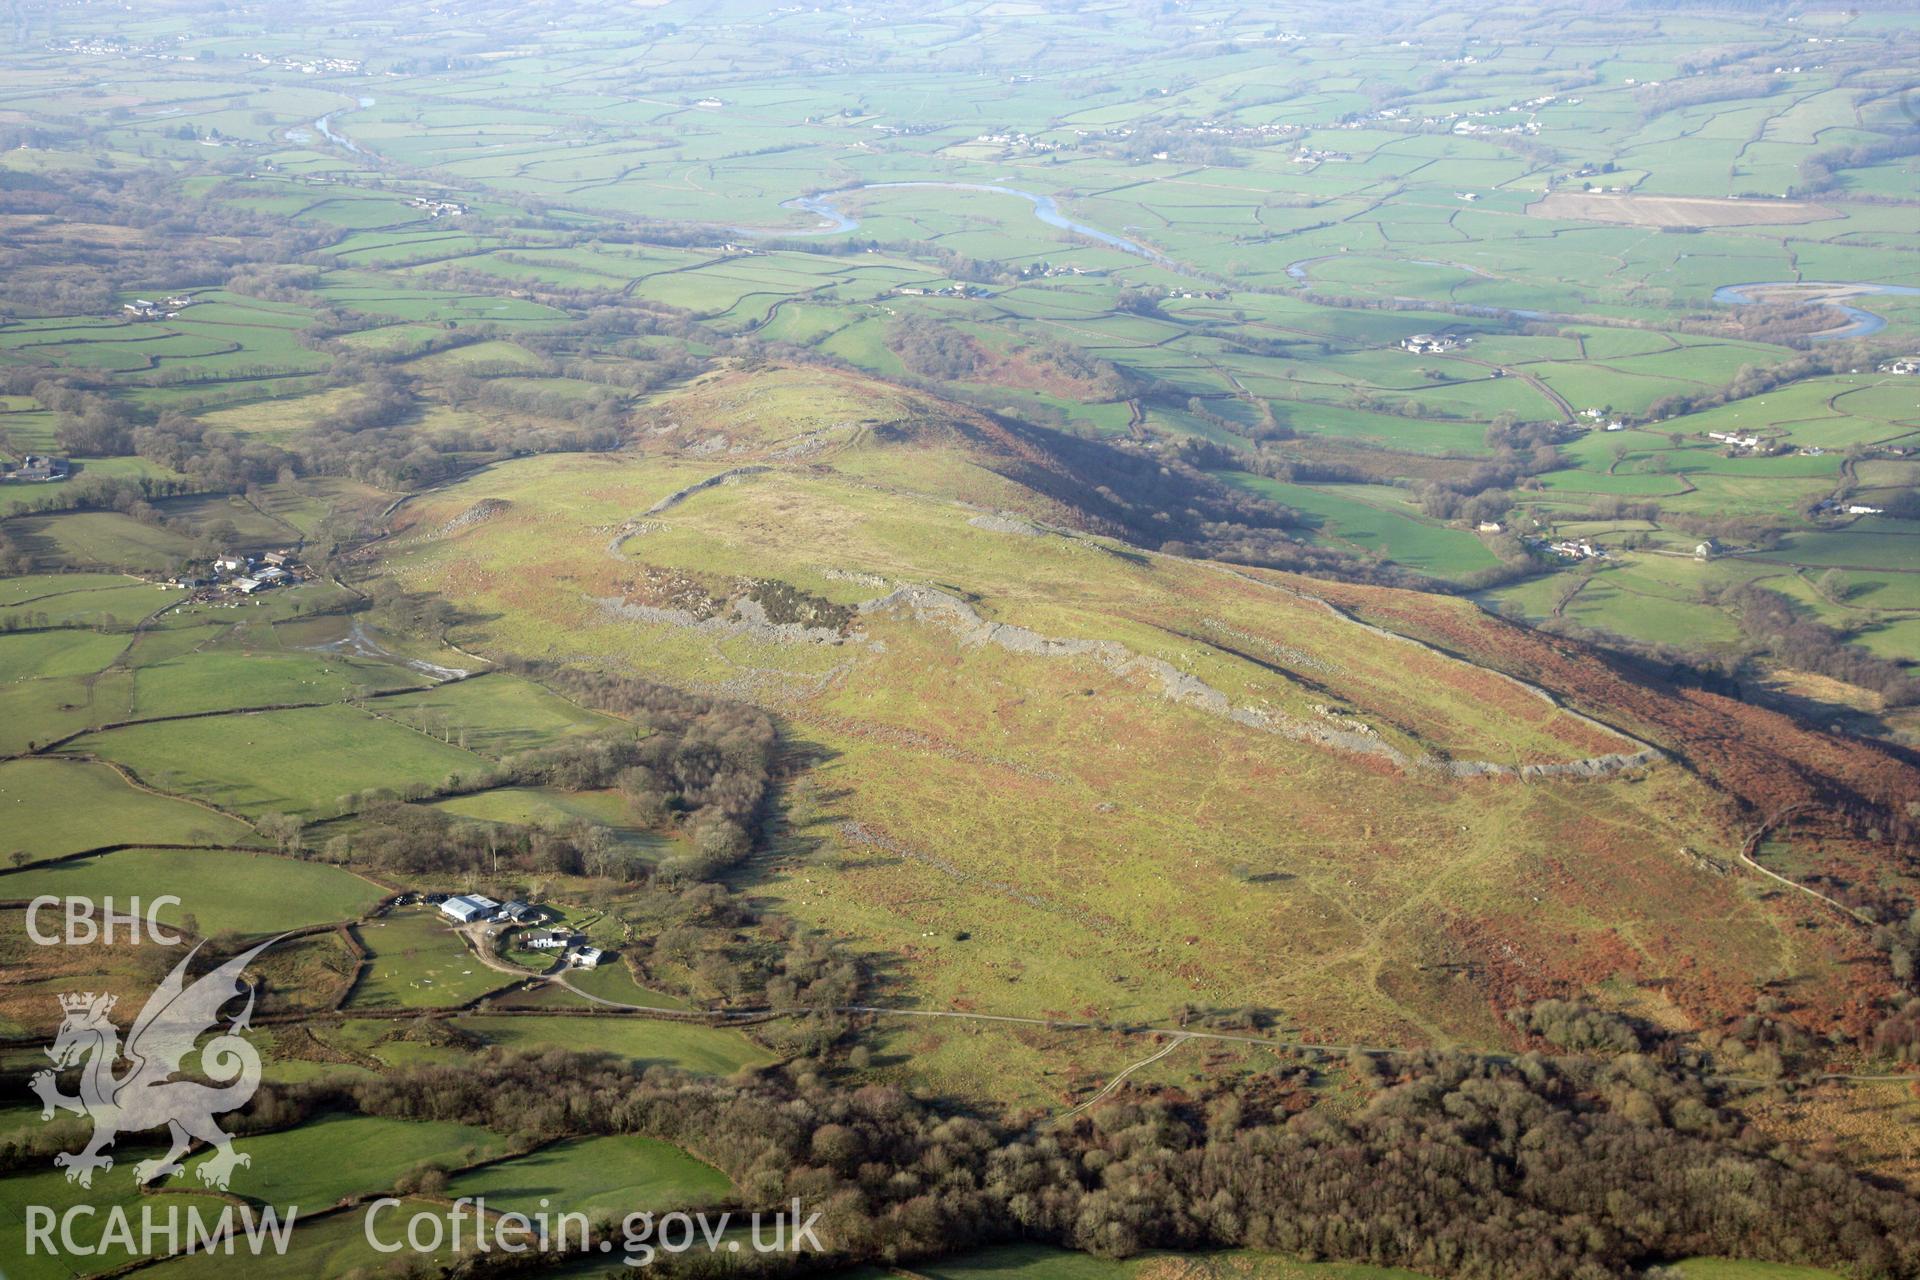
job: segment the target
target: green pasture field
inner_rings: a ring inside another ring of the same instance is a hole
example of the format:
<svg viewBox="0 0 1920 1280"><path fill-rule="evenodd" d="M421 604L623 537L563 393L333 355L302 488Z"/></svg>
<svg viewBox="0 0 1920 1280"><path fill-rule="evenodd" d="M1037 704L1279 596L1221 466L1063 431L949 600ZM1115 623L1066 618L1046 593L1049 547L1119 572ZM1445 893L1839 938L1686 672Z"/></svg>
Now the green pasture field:
<svg viewBox="0 0 1920 1280"><path fill-rule="evenodd" d="M352 398L351 391L340 389L297 395L283 395L216 408L196 415L209 427L251 440L262 439L279 440L314 426L328 414L345 406ZM387 329L363 331L366 335L386 333Z"/></svg>
<svg viewBox="0 0 1920 1280"><path fill-rule="evenodd" d="M1920 524L1871 515L1839 529L1789 533L1776 548L1768 556L1811 566L1911 572L1920 566Z"/></svg>
<svg viewBox="0 0 1920 1280"><path fill-rule="evenodd" d="M106 765L42 758L25 758L0 762L0 831L0 858L22 851L35 861L108 845L138 841L165 844L251 844L257 839L251 829L234 819L186 801L137 790Z"/></svg>
<svg viewBox="0 0 1920 1280"><path fill-rule="evenodd" d="M0 683L42 678L91 674L112 662L128 647L128 636L121 634L75 631L34 631L0 635Z"/></svg>
<svg viewBox="0 0 1920 1280"><path fill-rule="evenodd" d="M467 322L486 321L498 324L543 325L565 319L563 312L529 300L487 295L409 289L346 279L329 279L323 287L322 296L341 305L376 316L384 316L403 321Z"/></svg>
<svg viewBox="0 0 1920 1280"><path fill-rule="evenodd" d="M17 609L44 608L49 600L92 592L133 588L151 589L137 579L122 574L74 572L54 574L33 574L0 578L0 610L13 611Z"/></svg>
<svg viewBox="0 0 1920 1280"><path fill-rule="evenodd" d="M191 554L194 544L182 534L145 525L115 512L84 511L49 515L20 516L7 521L6 528L18 545L34 557L35 568L111 568L142 572L159 572ZM162 602L149 594L155 608Z"/></svg>
<svg viewBox="0 0 1920 1280"><path fill-rule="evenodd" d="M576 1052L603 1053L625 1059L637 1066L657 1064L674 1066L700 1074L725 1076L744 1066L761 1066L772 1060L769 1054L736 1031L699 1025L615 1016L587 1017L492 1016L464 1014L454 1020L456 1026L491 1043L515 1049L554 1047Z"/></svg>
<svg viewBox="0 0 1920 1280"><path fill-rule="evenodd" d="M567 792L552 788L505 787L431 801L432 807L459 817L488 823L559 828L585 823L606 828L630 857L655 863L674 849L676 843L669 835L633 827L625 799L616 791Z"/></svg>
<svg viewBox="0 0 1920 1280"><path fill-rule="evenodd" d="M724 1202L734 1189L725 1175L666 1142L633 1135L573 1139L461 1175L449 1185L449 1195L485 1197L490 1209L536 1213L544 1206L569 1212L606 1213L618 1220L635 1211L662 1212Z"/></svg>
<svg viewBox="0 0 1920 1280"><path fill-rule="evenodd" d="M151 785L197 797L227 808L255 814L277 810L309 817L338 811L342 799L351 793L380 788L437 787L451 776L484 769L483 758L396 723L342 705L300 710L250 713L132 726L86 736L65 749L93 753L122 764Z"/></svg>
<svg viewBox="0 0 1920 1280"><path fill-rule="evenodd" d="M629 723L610 715L581 708L531 681L498 672L441 684L427 691L381 699L377 712L442 738L451 736L476 753L497 756L549 746L574 736L635 731Z"/></svg>
<svg viewBox="0 0 1920 1280"><path fill-rule="evenodd" d="M1628 570L1598 575L1588 583L1565 609L1565 616L1593 630L1656 643L1708 645L1736 642L1740 634L1732 618L1672 597L1657 584L1644 583Z"/></svg>
<svg viewBox="0 0 1920 1280"><path fill-rule="evenodd" d="M592 969L572 969L566 975L569 985L592 996L616 1003L663 1009L685 1009L687 1003L676 997L641 986L636 983L623 960L602 964Z"/></svg>
<svg viewBox="0 0 1920 1280"><path fill-rule="evenodd" d="M396 911L355 927L372 958L353 994L351 1003L360 1007L440 1007L460 1005L512 982L514 978L484 966L436 909Z"/></svg>
<svg viewBox="0 0 1920 1280"><path fill-rule="evenodd" d="M544 359L526 348L505 340L493 339L469 343L423 356L412 362L412 367L425 372L444 374L484 369L488 372L515 370L540 371L548 366Z"/></svg>
<svg viewBox="0 0 1920 1280"><path fill-rule="evenodd" d="M1319 520L1319 539L1374 553L1436 577L1458 577L1498 563L1475 533L1445 527L1378 503L1348 496L1343 491L1351 486L1312 487L1278 482L1245 473L1221 473L1230 483L1300 510Z"/></svg>
<svg viewBox="0 0 1920 1280"><path fill-rule="evenodd" d="M1826 1269L1763 1261L1697 1257L1683 1260L1670 1266L1682 1280L1835 1280L1836 1273Z"/></svg>
<svg viewBox="0 0 1920 1280"><path fill-rule="evenodd" d="M265 1280L335 1280L367 1273L393 1257L374 1248L367 1238L366 1208L355 1209L297 1223L284 1254L270 1252L246 1259L247 1275ZM155 1280L224 1280L233 1273L234 1260L221 1254L175 1255L144 1269ZM445 1220L446 1206L425 1200L404 1198L375 1218L374 1228L384 1244L404 1240L405 1224L415 1215L426 1214ZM409 1250L405 1256L427 1266L446 1265L457 1257L449 1244L435 1251L417 1254Z"/></svg>
<svg viewBox="0 0 1920 1280"><path fill-rule="evenodd" d="M163 500L155 504L166 516L200 527L218 522L233 526L236 547L255 547L288 541L297 537L297 531L275 519L259 506L237 495L201 494Z"/></svg>
<svg viewBox="0 0 1920 1280"><path fill-rule="evenodd" d="M316 1116L295 1128L236 1139L235 1148L252 1156L252 1164L236 1172L230 1189L259 1204L301 1207L312 1213L346 1197L387 1191L402 1174L425 1162L447 1166L484 1160L504 1152L507 1144L499 1135L478 1127L442 1121L418 1121L333 1113ZM181 1185L198 1185L193 1172L206 1157L187 1161L187 1172L179 1177Z"/></svg>
<svg viewBox="0 0 1920 1280"><path fill-rule="evenodd" d="M131 1174L97 1175L92 1189L67 1181L64 1171L37 1160L27 1168L0 1178L0 1206L41 1205L58 1215L78 1206L88 1206L96 1216L90 1221L101 1221L117 1207L136 1222L145 1197L132 1183ZM23 1210L0 1212L0 1256L7 1257L9 1280L73 1280L73 1258L39 1249L28 1253L27 1220ZM197 1208L204 1222L217 1219L225 1203L216 1195L192 1193L200 1189L197 1183L183 1190L181 1213L186 1213L189 1203ZM142 1256L119 1241L103 1242L103 1249L88 1264L114 1268ZM151 1153L156 1157L162 1150L156 1146Z"/></svg>
<svg viewBox="0 0 1920 1280"><path fill-rule="evenodd" d="M251 629L251 635L222 648L223 638L208 638L195 651L152 663L135 658L133 715L141 718L276 705L337 702L374 692L424 685L424 679L389 664L328 655L276 652L271 644L259 647L247 642L258 636L260 629Z"/></svg>
<svg viewBox="0 0 1920 1280"><path fill-rule="evenodd" d="M33 866L0 877L6 897L28 898L46 894L62 897L138 897L147 901L169 894L182 900L161 909L159 918L170 927L179 927L186 916L194 917L203 936L230 931L257 936L313 924L356 918L384 897L383 889L340 868L265 854L218 850L135 849L54 864Z"/></svg>
<svg viewBox="0 0 1920 1280"><path fill-rule="evenodd" d="M21 752L37 749L54 739L127 717L131 706L132 675L124 670L110 669L97 675L37 679L0 686L0 751Z"/></svg>

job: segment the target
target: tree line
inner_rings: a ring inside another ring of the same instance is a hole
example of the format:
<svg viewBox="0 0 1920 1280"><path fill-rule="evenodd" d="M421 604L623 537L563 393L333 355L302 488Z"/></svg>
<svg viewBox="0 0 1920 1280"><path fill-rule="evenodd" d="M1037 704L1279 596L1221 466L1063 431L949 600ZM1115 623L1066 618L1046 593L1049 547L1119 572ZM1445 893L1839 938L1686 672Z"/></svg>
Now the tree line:
<svg viewBox="0 0 1920 1280"><path fill-rule="evenodd" d="M578 1134L641 1134L685 1146L727 1173L743 1206L818 1209L827 1257L756 1259L768 1276L862 1262L901 1266L976 1245L1027 1239L1117 1258L1152 1249L1239 1247L1491 1280L1596 1280L1699 1254L1830 1267L1867 1280L1920 1276L1920 1205L1829 1162L1789 1155L1749 1129L1706 1084L1645 1054L1550 1058L1533 1052L1507 1062L1437 1052L1388 1066L1361 1056L1343 1066L1371 1095L1348 1113L1313 1104L1325 1067L1290 1063L1193 1091L1135 1090L1051 1129L984 1115L877 1083L854 1084L810 1057L720 1080L654 1067L636 1075L623 1061L589 1055L484 1050L458 1065L262 1088L248 1120L281 1127L331 1110L486 1126L522 1147ZM665 1274L708 1275L714 1260L686 1255Z"/></svg>

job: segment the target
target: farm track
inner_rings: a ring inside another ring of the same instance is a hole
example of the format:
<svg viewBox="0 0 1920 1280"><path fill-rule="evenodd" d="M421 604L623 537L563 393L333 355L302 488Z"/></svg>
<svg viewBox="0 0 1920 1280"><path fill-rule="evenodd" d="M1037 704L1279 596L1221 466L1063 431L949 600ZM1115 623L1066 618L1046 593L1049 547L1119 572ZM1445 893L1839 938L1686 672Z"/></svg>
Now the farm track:
<svg viewBox="0 0 1920 1280"><path fill-rule="evenodd" d="M1799 806L1781 812L1760 825L1743 843L1739 851L1740 860L1750 868L1788 888L1804 894L1840 912L1850 920L1871 927L1878 923L1870 914L1848 907L1829 896L1766 867L1753 856L1769 832L1805 808Z"/></svg>
<svg viewBox="0 0 1920 1280"><path fill-rule="evenodd" d="M1176 1037L1156 1052L1123 1068L1101 1089L1089 1098L1057 1116L1051 1118L1047 1123L1054 1124L1062 1123L1083 1112L1116 1093L1130 1075L1170 1055L1191 1037L1184 1034Z"/></svg>
<svg viewBox="0 0 1920 1280"><path fill-rule="evenodd" d="M1491 369L1506 368L1511 376L1523 382L1559 409L1565 423L1570 424L1577 420L1576 412L1570 402L1539 378L1522 367L1501 365L1468 357L1459 357L1463 362Z"/></svg>

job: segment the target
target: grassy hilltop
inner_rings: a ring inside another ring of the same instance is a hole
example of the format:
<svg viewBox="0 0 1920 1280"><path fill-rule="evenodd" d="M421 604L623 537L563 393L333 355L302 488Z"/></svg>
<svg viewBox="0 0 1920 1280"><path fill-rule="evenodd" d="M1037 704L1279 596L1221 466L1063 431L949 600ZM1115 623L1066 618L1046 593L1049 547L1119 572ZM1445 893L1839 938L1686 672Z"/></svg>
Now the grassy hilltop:
<svg viewBox="0 0 1920 1280"><path fill-rule="evenodd" d="M1850 1005L1852 946L1813 912L1761 901L1728 873L1744 835L1730 800L1674 760L1639 757L1648 744L1485 667L1360 623L1302 578L1170 559L1076 530L1067 506L1005 477L1020 461L977 414L852 377L775 369L715 378L655 403L643 453L507 462L407 503L382 559L399 584L443 595L464 618L450 634L490 655L602 663L763 703L786 725L788 824L747 881L796 917L893 957L899 996L931 1008L1169 1021L1177 1006L1269 1009L1286 1037L1338 1043L1509 1045L1505 1007L1569 990L1676 1026L1714 1021L1784 971L1836 1012ZM919 1026L894 1038L914 1073L1017 1098L1045 1093L1046 1044L983 1061L969 1037ZM1593 777L1519 774L1591 760Z"/></svg>

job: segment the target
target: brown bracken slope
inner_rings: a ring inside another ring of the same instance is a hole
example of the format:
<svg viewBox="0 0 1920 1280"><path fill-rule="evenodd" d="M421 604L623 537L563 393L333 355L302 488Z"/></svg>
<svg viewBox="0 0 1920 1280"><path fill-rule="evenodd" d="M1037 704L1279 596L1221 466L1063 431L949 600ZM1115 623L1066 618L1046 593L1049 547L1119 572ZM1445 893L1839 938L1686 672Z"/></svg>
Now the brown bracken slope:
<svg viewBox="0 0 1920 1280"><path fill-rule="evenodd" d="M1456 654L1540 685L1588 714L1659 745L1731 800L1756 824L1793 812L1797 826L1816 825L1832 836L1869 837L1884 857L1911 870L1920 828L1914 810L1920 803L1920 762L1902 748L1808 728L1787 715L1632 669L1577 642L1519 627L1462 601L1410 592L1315 581L1311 590L1367 621L1414 636Z"/></svg>

